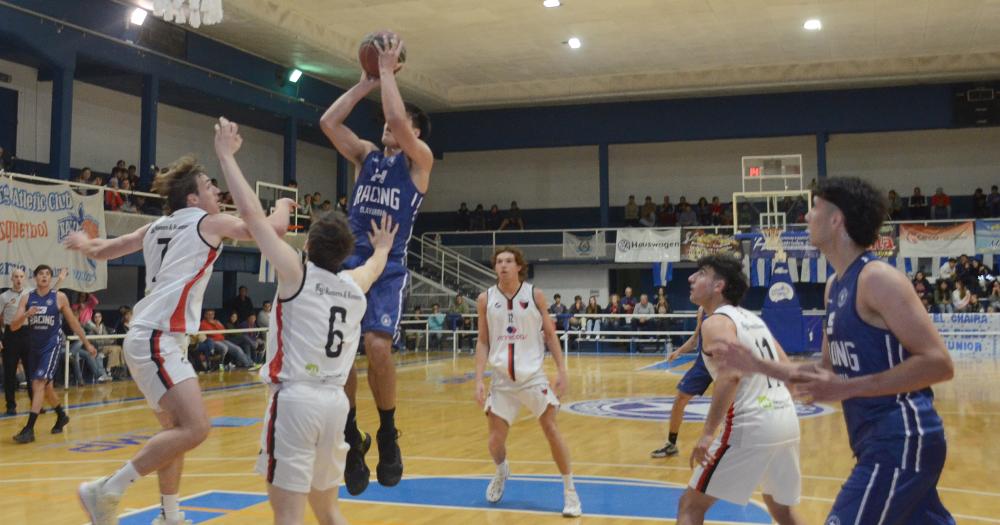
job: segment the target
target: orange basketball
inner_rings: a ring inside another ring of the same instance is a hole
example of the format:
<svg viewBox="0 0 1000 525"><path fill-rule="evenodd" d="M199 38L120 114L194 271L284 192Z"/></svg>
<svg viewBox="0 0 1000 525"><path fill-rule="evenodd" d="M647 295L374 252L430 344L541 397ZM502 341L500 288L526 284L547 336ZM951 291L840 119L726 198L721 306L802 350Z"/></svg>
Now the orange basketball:
<svg viewBox="0 0 1000 525"><path fill-rule="evenodd" d="M379 66L379 51L375 44L377 39L383 47L387 46L390 39L394 37L398 39L398 35L392 32L383 30L370 33L364 37L359 48L359 63L368 76L376 78L380 77ZM406 52L405 47L400 51L399 60L400 68L406 59Z"/></svg>

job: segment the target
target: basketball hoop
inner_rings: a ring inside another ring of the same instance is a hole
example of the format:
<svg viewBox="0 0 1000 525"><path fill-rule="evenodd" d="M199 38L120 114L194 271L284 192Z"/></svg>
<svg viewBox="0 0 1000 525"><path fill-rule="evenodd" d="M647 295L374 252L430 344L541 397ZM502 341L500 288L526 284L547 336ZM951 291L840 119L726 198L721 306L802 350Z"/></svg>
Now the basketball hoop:
<svg viewBox="0 0 1000 525"><path fill-rule="evenodd" d="M187 23L193 28L197 28L203 25L212 25L221 22L223 18L222 0L154 0L153 14L169 22L173 22L180 25Z"/></svg>

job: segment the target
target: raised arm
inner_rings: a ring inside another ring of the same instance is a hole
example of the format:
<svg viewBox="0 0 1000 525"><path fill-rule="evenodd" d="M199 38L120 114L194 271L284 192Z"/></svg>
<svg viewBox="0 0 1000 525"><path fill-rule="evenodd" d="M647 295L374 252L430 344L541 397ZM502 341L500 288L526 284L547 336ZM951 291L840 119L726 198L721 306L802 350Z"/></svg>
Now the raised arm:
<svg viewBox="0 0 1000 525"><path fill-rule="evenodd" d="M373 143L361 139L349 128L345 124L346 119L355 106L379 85L379 79L369 77L362 71L362 76L358 83L343 94L330 106L320 119L320 127L339 153L352 162L356 167L360 166L366 156L372 151L377 149Z"/></svg>
<svg viewBox="0 0 1000 525"><path fill-rule="evenodd" d="M199 228L200 233L208 243L215 245L221 242L224 237L240 241L249 241L255 239L245 221L239 217L221 213L207 215L201 222ZM283 237L287 231L291 214L297 205L293 199L283 198L276 201L274 212L266 218L266 222L278 237Z"/></svg>
<svg viewBox="0 0 1000 525"><path fill-rule="evenodd" d="M221 117L215 127L215 148L225 180L242 219L243 224L257 244L263 256L267 258L275 268L278 278L279 297L289 297L299 289L303 278L302 267L297 252L283 240L276 230L275 224L266 217L259 201L244 176L235 158L242 142L237 125ZM279 208L285 210L287 205Z"/></svg>
<svg viewBox="0 0 1000 525"><path fill-rule="evenodd" d="M487 294L484 292L477 297L477 315L478 333L476 345L475 366L476 399L480 406L484 406L486 393L483 379L488 360L489 346L489 333L486 309L487 307Z"/></svg>
<svg viewBox="0 0 1000 525"><path fill-rule="evenodd" d="M554 360L557 366L557 377L554 386L557 396L561 397L568 387L568 380L564 358L558 336L556 332L555 324L548 312L545 297L542 291L535 287L533 290L534 301L539 310L542 317L542 324L544 339L546 346L552 354Z"/></svg>
<svg viewBox="0 0 1000 525"><path fill-rule="evenodd" d="M116 237L112 239L90 238L82 231L74 232L67 236L64 245L67 249L80 252L88 258L100 260L109 260L124 256L142 250L143 239L150 225L147 224L128 234Z"/></svg>
<svg viewBox="0 0 1000 525"><path fill-rule="evenodd" d="M366 293L382 273L386 264L389 252L392 246L393 240L399 228L398 224L394 224L390 216L386 214L381 217L380 223L376 224L374 220L371 221L372 230L368 235L374 252L362 266L346 271L359 287Z"/></svg>
<svg viewBox="0 0 1000 525"><path fill-rule="evenodd" d="M411 171L420 191L426 191L433 162L433 155L428 145L414 133L394 75L401 68L398 61L403 45L402 41L393 38L386 44L375 42L379 50L379 63L381 83L381 95L383 111L387 123L400 147L413 163Z"/></svg>

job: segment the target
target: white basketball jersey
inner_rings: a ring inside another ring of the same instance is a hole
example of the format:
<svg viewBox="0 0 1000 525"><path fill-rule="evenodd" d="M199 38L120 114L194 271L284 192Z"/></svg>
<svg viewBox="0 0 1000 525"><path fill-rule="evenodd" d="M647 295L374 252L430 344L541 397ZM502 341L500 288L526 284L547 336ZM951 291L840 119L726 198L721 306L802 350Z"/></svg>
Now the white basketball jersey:
<svg viewBox="0 0 1000 525"><path fill-rule="evenodd" d="M523 282L513 297L508 298L494 286L487 290L487 317L490 342L488 361L495 377L499 376L509 381L519 384L528 384L540 376L544 379L543 364L545 347L542 329L542 316L534 302L533 285Z"/></svg>
<svg viewBox="0 0 1000 525"><path fill-rule="evenodd" d="M759 374L741 377L735 399L727 414L722 439L733 446L745 447L774 445L799 440L799 426L792 396L787 388L781 381ZM736 325L737 336L741 344L749 348L762 359L775 361L779 359L775 339L766 325L756 314L739 307L725 305L715 310L714 315L723 315L731 319ZM715 365L710 357L705 356L706 367L714 378L717 374Z"/></svg>
<svg viewBox="0 0 1000 525"><path fill-rule="evenodd" d="M354 362L361 333L361 322L367 307L365 294L346 271L334 274L307 261L300 290L290 298L280 299L276 294L274 302L275 306L267 341L267 361L259 373L266 383L303 382L322 383L342 387Z"/></svg>
<svg viewBox="0 0 1000 525"><path fill-rule="evenodd" d="M200 208L184 208L158 219L151 224L143 239L143 253L146 275L146 296L134 306L133 325L174 333L193 333L199 329L204 291L211 276L213 265L221 251L221 246L210 246L199 231L201 221L209 214Z"/></svg>

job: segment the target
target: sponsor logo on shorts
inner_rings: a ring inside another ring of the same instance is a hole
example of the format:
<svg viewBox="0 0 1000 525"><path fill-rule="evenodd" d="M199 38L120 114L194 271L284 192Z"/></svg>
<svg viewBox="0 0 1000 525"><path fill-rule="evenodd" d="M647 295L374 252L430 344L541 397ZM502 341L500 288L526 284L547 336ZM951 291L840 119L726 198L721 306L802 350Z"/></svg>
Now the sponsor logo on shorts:
<svg viewBox="0 0 1000 525"><path fill-rule="evenodd" d="M602 399L580 401L564 406L565 410L582 415L609 418L654 421L664 421L668 419L674 402L674 396L646 397ZM691 400L685 408L684 420L694 422L704 422L707 416L711 401L711 397L699 397ZM796 412L799 419L826 416L834 413L835 409L829 405L821 404L805 404L795 403Z"/></svg>
<svg viewBox="0 0 1000 525"><path fill-rule="evenodd" d="M383 314L380 321L382 325L387 327L391 325L391 317L387 314Z"/></svg>
<svg viewBox="0 0 1000 525"><path fill-rule="evenodd" d="M841 522L839 518L835 515L831 515L827 520L825 524L826 525L841 525Z"/></svg>

